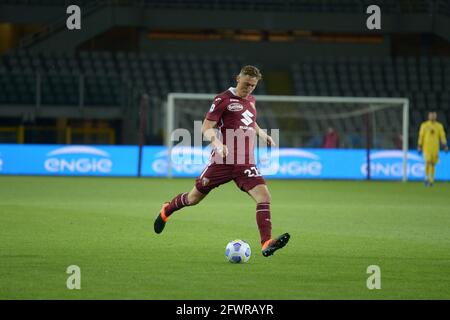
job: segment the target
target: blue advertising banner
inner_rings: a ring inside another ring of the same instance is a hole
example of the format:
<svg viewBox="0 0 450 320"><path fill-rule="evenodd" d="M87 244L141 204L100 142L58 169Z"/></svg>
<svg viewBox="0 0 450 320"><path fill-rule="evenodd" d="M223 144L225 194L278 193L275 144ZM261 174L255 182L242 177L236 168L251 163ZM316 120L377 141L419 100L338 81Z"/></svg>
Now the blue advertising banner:
<svg viewBox="0 0 450 320"><path fill-rule="evenodd" d="M178 147L172 149L172 173L174 177L195 177L200 174L208 163L208 161L210 154L210 149L197 147ZM168 175L168 152L166 147L162 146L148 146L143 148L142 176L148 176L163 177Z"/></svg>
<svg viewBox="0 0 450 320"><path fill-rule="evenodd" d="M0 174L35 175L101 176L137 176L138 150L136 146L26 145L0 144ZM260 173L267 179L275 178L282 179L344 179L363 180L367 178L367 156L365 150L280 148L282 149L259 149L256 155L256 162ZM174 177L197 177L209 162L210 150L205 148L177 147L172 150L172 173ZM370 168L371 178L375 180L401 180L403 171L403 153L399 150L372 150L370 154ZM168 155L167 148L163 146L148 146L143 148L142 171L142 176L151 177L166 177L168 172ZM407 171L409 180L423 180L425 169L423 157L414 150L407 153ZM450 181L450 155L441 151L439 163L436 170L436 180Z"/></svg>
<svg viewBox="0 0 450 320"><path fill-rule="evenodd" d="M37 175L92 176L137 176L138 148L135 146L113 146L41 145L18 145L0 144L0 174Z"/></svg>
<svg viewBox="0 0 450 320"><path fill-rule="evenodd" d="M256 154L256 161L258 169L265 178L292 179L343 179L366 180L368 171L366 150L281 148L276 151L259 150ZM174 177L195 177L199 175L208 163L210 150L201 148L179 147L172 150L172 173ZM399 150L372 150L370 154L370 168L371 178L375 180L401 180L403 175L403 152ZM168 153L165 147L158 146L144 147L142 176L166 176L168 171ZM407 166L408 180L423 180L425 169L423 157L415 151L408 151L407 156ZM450 181L450 155L441 151L440 160L436 172L436 180L445 180Z"/></svg>

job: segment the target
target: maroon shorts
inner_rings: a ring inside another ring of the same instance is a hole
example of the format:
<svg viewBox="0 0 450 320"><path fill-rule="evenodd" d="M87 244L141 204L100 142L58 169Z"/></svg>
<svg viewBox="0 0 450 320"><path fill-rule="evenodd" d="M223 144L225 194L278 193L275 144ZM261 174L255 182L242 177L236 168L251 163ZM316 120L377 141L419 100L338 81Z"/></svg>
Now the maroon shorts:
<svg viewBox="0 0 450 320"><path fill-rule="evenodd" d="M210 164L205 168L201 174L196 180L196 185L197 190L204 194L208 194L212 189L233 180L241 190L247 192L256 186L261 184L265 184L265 180L260 174L255 165L244 165Z"/></svg>

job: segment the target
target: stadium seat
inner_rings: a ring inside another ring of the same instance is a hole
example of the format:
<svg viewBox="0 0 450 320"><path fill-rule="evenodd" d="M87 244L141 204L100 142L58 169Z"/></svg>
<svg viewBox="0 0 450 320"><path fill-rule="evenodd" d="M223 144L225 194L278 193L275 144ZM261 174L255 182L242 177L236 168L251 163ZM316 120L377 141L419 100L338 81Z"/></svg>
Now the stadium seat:
<svg viewBox="0 0 450 320"><path fill-rule="evenodd" d="M215 93L229 87L233 82L233 76L244 62L243 58L227 56L217 56L197 54L176 54L166 55L142 52L123 52L85 51L69 54L47 52L40 54L20 51L0 57L0 81L2 97L0 103L32 104L35 102L37 73L41 75L41 92L43 104L78 104L80 75L85 76L85 105L120 105L122 83L128 83L140 90L145 88L152 96L162 101L167 93L172 91L191 92L206 92ZM299 57L298 62L292 65L291 72L294 91L297 95L367 96L390 96L397 97L412 96L411 111L423 112L430 107L440 110L448 110L450 86L450 59L438 57L379 57L359 56L329 57L310 57ZM337 1L324 1L320 3L302 0L298 3L290 2L286 4L280 2L279 7L288 6L292 7L301 6L310 10L322 10L337 5ZM266 94L266 83L262 80L254 93ZM344 1L343 6L348 5L350 1ZM342 127L349 127L348 123Z"/></svg>

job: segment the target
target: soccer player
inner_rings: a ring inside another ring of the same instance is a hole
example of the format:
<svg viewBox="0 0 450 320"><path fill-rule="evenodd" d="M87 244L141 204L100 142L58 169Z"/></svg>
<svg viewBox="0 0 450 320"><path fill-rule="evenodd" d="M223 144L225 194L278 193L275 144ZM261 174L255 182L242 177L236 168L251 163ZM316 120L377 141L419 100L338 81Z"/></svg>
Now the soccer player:
<svg viewBox="0 0 450 320"><path fill-rule="evenodd" d="M444 149L447 153L448 149L445 133L444 130L443 125L436 120L437 116L436 112L430 111L428 114L428 121L423 122L420 127L418 143L418 151L423 153L425 164L426 165L425 186L432 186L434 182L435 172L435 166L439 161L439 156L440 142L444 145Z"/></svg>
<svg viewBox="0 0 450 320"><path fill-rule="evenodd" d="M283 247L288 243L290 236L287 232L276 238L272 238L271 212L270 207L271 197L264 179L260 174L254 163L254 142L257 135L269 145L274 146L274 141L265 131L261 129L256 122L256 113L255 98L251 95L262 75L258 68L251 66L244 66L236 77L237 84L235 88L231 87L215 97L210 109L206 114L202 127L202 133L210 141L213 147L210 162L196 180L195 185L191 191L179 194L169 202L164 203L154 223L154 229L157 234L161 233L172 214L186 206L192 206L197 204L205 198L212 189L233 180L240 189L250 195L256 201L256 220L260 235L263 256L270 256L277 250Z"/></svg>

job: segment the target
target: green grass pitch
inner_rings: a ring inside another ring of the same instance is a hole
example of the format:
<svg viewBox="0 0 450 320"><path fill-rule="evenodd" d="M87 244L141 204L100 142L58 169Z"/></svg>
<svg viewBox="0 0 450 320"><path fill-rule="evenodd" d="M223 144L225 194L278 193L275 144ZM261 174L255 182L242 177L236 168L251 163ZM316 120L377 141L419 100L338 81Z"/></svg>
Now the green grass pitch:
<svg viewBox="0 0 450 320"><path fill-rule="evenodd" d="M4 177L0 178L0 299L450 299L450 184L438 183L432 188L425 188L421 183L321 181L267 181L272 197L272 219L274 236L289 231L292 239L287 246L268 259L261 255L253 200L231 182L215 190L198 206L186 208L174 214L161 235L153 233L153 222L162 202L181 192L190 190L194 180L37 177ZM238 237L248 241L252 249L252 256L248 264L234 265L226 261L223 251L227 242ZM68 290L66 269L71 264L81 268L81 290ZM378 265L381 270L381 290L369 290L366 285L369 265Z"/></svg>

